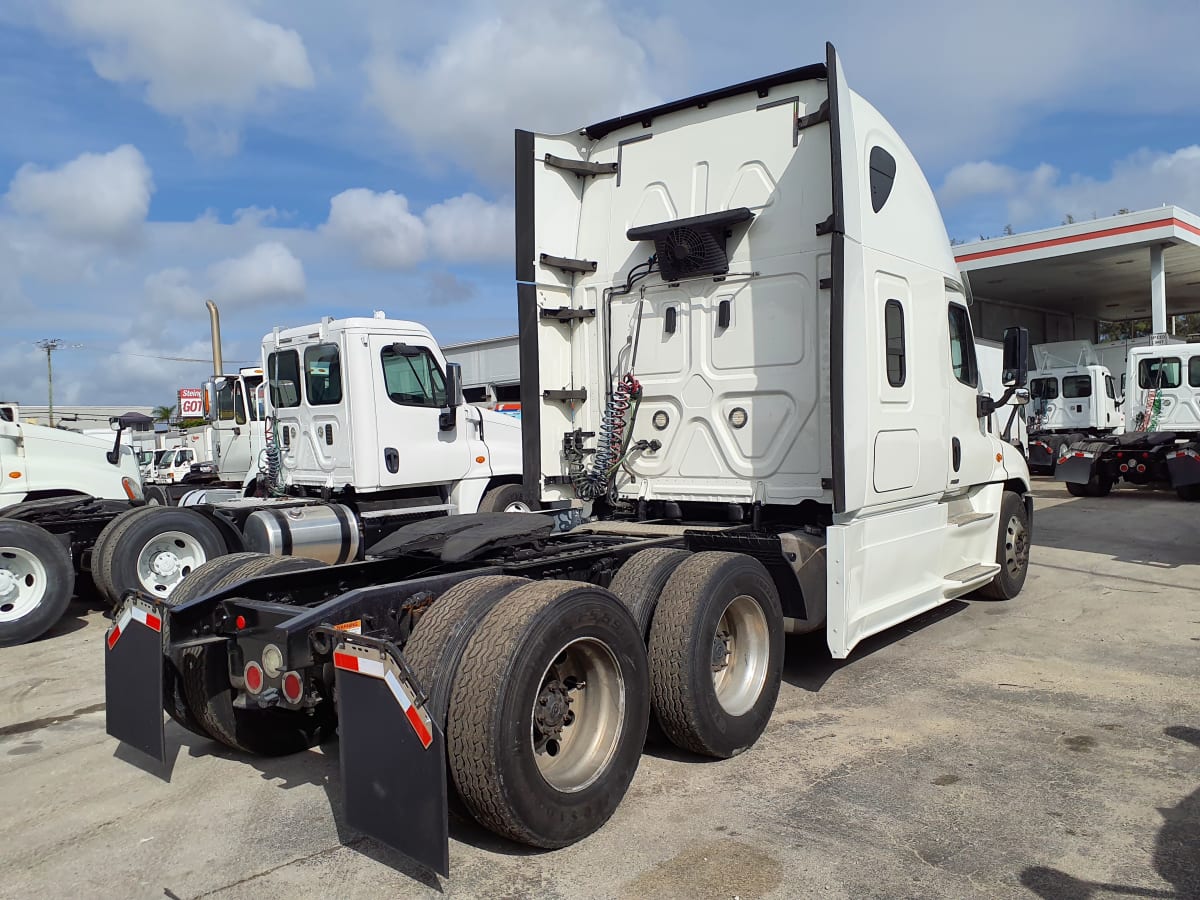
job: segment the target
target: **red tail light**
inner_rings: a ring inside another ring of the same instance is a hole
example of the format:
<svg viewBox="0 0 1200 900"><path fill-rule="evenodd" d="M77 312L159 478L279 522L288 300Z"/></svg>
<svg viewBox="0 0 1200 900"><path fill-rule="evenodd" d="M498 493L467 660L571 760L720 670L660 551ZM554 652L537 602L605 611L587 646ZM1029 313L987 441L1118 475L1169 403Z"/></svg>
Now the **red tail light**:
<svg viewBox="0 0 1200 900"><path fill-rule="evenodd" d="M284 675L282 683L282 690L285 698L291 703L297 703L303 698L303 682L300 675L294 671L290 671Z"/></svg>
<svg viewBox="0 0 1200 900"><path fill-rule="evenodd" d="M1144 473L1146 470L1146 466L1143 464L1138 464L1137 469L1138 473Z"/></svg>
<svg viewBox="0 0 1200 900"><path fill-rule="evenodd" d="M1127 464L1122 463L1119 468L1119 469L1122 473L1127 472L1129 468Z"/></svg>
<svg viewBox="0 0 1200 900"><path fill-rule="evenodd" d="M242 615L238 615L235 620L236 627L240 630L246 628L246 618Z"/></svg>
<svg viewBox="0 0 1200 900"><path fill-rule="evenodd" d="M1149 452L1144 452L1141 454L1143 459L1148 459L1150 455Z"/></svg>
<svg viewBox="0 0 1200 900"><path fill-rule="evenodd" d="M246 664L244 672L244 680L247 691L253 694L257 694L262 690L264 682L264 674L262 668L257 662L251 661Z"/></svg>
<svg viewBox="0 0 1200 900"><path fill-rule="evenodd" d="M1123 458L1123 452L1119 451L1115 454L1116 458L1120 459Z"/></svg>

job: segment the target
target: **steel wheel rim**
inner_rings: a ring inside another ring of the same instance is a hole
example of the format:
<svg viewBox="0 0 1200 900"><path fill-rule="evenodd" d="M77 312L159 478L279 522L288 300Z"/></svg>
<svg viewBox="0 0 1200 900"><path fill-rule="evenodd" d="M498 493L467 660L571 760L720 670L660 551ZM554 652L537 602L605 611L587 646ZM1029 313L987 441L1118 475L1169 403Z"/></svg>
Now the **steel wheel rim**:
<svg viewBox="0 0 1200 900"><path fill-rule="evenodd" d="M528 504L521 500L517 501L512 501L504 507L504 512L529 513L532 511Z"/></svg>
<svg viewBox="0 0 1200 900"><path fill-rule="evenodd" d="M742 716L754 706L766 682L770 653L770 638L766 616L759 603L750 595L740 595L733 599L722 613L713 636L712 664L714 689L719 704L731 716Z"/></svg>
<svg viewBox="0 0 1200 900"><path fill-rule="evenodd" d="M136 567L138 580L143 589L154 596L168 596L183 579L207 560L207 554L195 536L179 531L168 531L151 538L142 548L138 555Z"/></svg>
<svg viewBox="0 0 1200 900"><path fill-rule="evenodd" d="M1024 524L1016 514L1009 518L1006 530L1005 553L1005 563L1010 575L1017 576L1027 565L1029 552L1028 535Z"/></svg>
<svg viewBox="0 0 1200 900"><path fill-rule="evenodd" d="M532 709L530 737L532 751L541 777L553 788L565 794L585 790L602 775L615 754L623 734L626 693L624 677L613 651L599 639L587 637L571 641L560 650L542 675Z"/></svg>
<svg viewBox="0 0 1200 900"><path fill-rule="evenodd" d="M14 547L0 547L0 622L14 622L30 614L40 605L46 594L48 583L46 568L37 556L24 548Z"/></svg>

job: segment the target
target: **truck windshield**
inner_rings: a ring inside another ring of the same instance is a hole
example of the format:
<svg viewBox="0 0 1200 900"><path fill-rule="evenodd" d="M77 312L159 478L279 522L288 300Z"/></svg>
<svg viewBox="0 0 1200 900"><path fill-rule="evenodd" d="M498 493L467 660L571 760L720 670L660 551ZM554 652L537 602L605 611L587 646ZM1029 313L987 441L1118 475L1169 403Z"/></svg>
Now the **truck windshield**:
<svg viewBox="0 0 1200 900"><path fill-rule="evenodd" d="M432 354L425 348L417 348L405 345L389 345L380 352L385 386L389 399L400 405L441 408L446 405L446 396L444 376Z"/></svg>
<svg viewBox="0 0 1200 900"><path fill-rule="evenodd" d="M1182 364L1180 358L1149 358L1141 360L1138 367L1139 388L1146 389L1177 388L1181 385Z"/></svg>
<svg viewBox="0 0 1200 900"><path fill-rule="evenodd" d="M272 406L277 409L282 408L292 408L300 405L300 375L299 356L296 350L287 350L269 354L267 362L267 375Z"/></svg>
<svg viewBox="0 0 1200 900"><path fill-rule="evenodd" d="M1090 397L1092 393L1091 377L1087 375L1079 375L1075 376L1064 376L1062 380L1062 387L1063 397L1073 399Z"/></svg>

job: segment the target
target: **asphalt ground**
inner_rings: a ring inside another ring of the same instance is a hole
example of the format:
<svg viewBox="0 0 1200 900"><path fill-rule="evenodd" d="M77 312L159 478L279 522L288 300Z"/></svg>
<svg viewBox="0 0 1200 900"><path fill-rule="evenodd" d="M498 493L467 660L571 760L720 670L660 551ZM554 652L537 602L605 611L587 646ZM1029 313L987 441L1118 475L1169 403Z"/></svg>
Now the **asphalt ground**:
<svg viewBox="0 0 1200 900"><path fill-rule="evenodd" d="M17 898L532 897L705 898L890 897L1200 897L1200 507L1167 494L1122 489L1103 499L1073 499L1053 481L1038 479L1032 568L1023 593L1011 602L957 601L865 642L847 662L833 661L817 637L790 639L784 683L773 720L757 746L731 761L703 761L657 743L648 746L631 789L612 820L594 836L561 851L531 852L461 822L451 825L451 878L440 879L347 828L342 818L336 742L282 760L247 758L168 724L170 781L157 777L105 735L102 651L105 622L99 603L78 602L49 637L0 652L0 896Z"/></svg>

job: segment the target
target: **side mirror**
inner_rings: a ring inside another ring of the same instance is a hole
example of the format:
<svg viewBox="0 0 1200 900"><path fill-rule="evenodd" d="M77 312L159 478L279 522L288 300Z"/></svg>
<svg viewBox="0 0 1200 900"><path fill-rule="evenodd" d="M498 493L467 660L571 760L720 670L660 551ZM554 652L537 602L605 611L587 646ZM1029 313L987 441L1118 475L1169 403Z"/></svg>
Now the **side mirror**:
<svg viewBox="0 0 1200 900"><path fill-rule="evenodd" d="M457 410L464 404L461 370L461 365L457 363L448 363L446 369L445 386L447 409L439 416L439 425L442 431L452 430L457 427Z"/></svg>
<svg viewBox="0 0 1200 900"><path fill-rule="evenodd" d="M207 421L212 422L216 420L217 416L218 403L217 399L218 393L224 386L225 382L224 378L214 379L203 384L204 400L204 416Z"/></svg>
<svg viewBox="0 0 1200 900"><path fill-rule="evenodd" d="M1022 406L1028 404L1032 398L1029 390L1025 388L1017 388L1013 393L1013 397L1012 401L1015 405Z"/></svg>
<svg viewBox="0 0 1200 900"><path fill-rule="evenodd" d="M110 417L109 420L110 429L115 432L119 432L121 429L121 425L119 417Z"/></svg>
<svg viewBox="0 0 1200 900"><path fill-rule="evenodd" d="M1003 374L1002 379L1004 386L1024 387L1028 379L1028 360L1030 345L1028 329L1014 326L1005 329L1003 337Z"/></svg>

